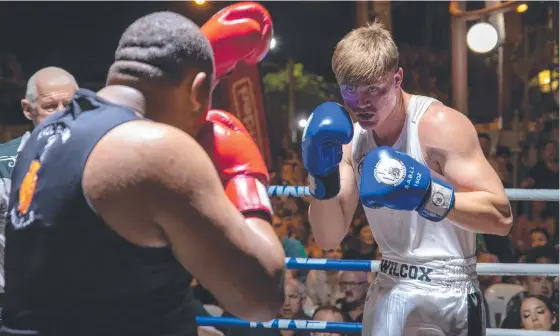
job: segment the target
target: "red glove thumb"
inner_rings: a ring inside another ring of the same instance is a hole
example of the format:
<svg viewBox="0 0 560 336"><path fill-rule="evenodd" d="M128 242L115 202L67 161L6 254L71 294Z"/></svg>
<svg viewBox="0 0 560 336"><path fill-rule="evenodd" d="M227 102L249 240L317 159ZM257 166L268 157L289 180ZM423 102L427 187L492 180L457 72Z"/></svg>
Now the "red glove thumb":
<svg viewBox="0 0 560 336"><path fill-rule="evenodd" d="M270 48L270 42L272 38L273 30L272 22L269 12L261 5L254 2L241 2L229 6L223 9L210 18L202 27L201 30L211 43L215 57L216 75L219 78L232 71L239 62L243 61L248 64L256 64L265 57Z"/></svg>

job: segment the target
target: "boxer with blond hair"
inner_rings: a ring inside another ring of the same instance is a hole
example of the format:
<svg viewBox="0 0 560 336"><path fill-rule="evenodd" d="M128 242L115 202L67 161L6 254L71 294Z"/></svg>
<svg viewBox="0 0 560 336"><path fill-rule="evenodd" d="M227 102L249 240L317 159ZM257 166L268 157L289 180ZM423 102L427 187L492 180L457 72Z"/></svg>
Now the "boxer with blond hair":
<svg viewBox="0 0 560 336"><path fill-rule="evenodd" d="M375 239L382 254L381 269L369 292L363 317L363 336L437 335L480 336L485 334L484 310L476 272L476 233L507 235L512 225L511 208L502 183L484 156L479 144L474 126L465 115L429 97L408 94L402 90L403 69L399 67L399 53L390 33L378 22L351 31L337 44L331 63L344 101L344 107L334 103L325 103L316 108L310 117L302 140L303 161L310 174L310 190L314 197L309 209L309 218L316 241L323 249L335 248L345 236L358 203L362 204ZM358 121L353 124L350 114Z"/></svg>

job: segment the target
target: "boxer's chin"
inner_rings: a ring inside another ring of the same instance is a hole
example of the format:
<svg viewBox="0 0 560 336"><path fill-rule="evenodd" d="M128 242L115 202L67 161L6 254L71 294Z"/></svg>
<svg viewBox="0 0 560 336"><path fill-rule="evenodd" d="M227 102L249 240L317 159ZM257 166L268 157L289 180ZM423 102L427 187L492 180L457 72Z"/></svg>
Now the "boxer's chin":
<svg viewBox="0 0 560 336"><path fill-rule="evenodd" d="M373 119L367 120L358 120L359 125L365 130L372 130L376 127L377 123L377 121L374 117Z"/></svg>

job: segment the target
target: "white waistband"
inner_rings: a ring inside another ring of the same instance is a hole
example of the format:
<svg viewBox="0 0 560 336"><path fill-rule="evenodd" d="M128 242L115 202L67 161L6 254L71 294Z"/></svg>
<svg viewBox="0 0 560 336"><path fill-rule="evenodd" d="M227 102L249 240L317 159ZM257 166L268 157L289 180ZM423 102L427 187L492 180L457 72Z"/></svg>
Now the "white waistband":
<svg viewBox="0 0 560 336"><path fill-rule="evenodd" d="M399 260L395 258L383 258L380 263L380 273L393 279L393 280L414 281L420 283L429 283L449 285L453 283L462 282L470 282L477 279L476 268L476 256L464 259L433 260L421 262L412 260Z"/></svg>

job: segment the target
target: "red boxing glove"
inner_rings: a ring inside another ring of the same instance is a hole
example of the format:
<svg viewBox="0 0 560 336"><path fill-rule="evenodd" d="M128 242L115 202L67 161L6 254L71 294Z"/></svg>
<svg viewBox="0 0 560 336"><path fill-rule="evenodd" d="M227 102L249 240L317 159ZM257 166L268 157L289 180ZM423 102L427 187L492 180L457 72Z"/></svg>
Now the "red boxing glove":
<svg viewBox="0 0 560 336"><path fill-rule="evenodd" d="M240 2L224 8L209 19L201 28L201 30L211 43L214 52L216 73L217 79L232 71L239 62L243 61L248 64L256 64L264 58L269 50L273 32L272 20L267 10L260 4L253 2Z"/></svg>
<svg viewBox="0 0 560 336"><path fill-rule="evenodd" d="M268 185L269 177L267 168L258 147L245 127L236 117L224 111L218 110L210 110L206 118L207 122L198 135L197 140L210 156L219 174L229 199L246 218L252 215L260 215L271 221L273 213L266 186Z"/></svg>

